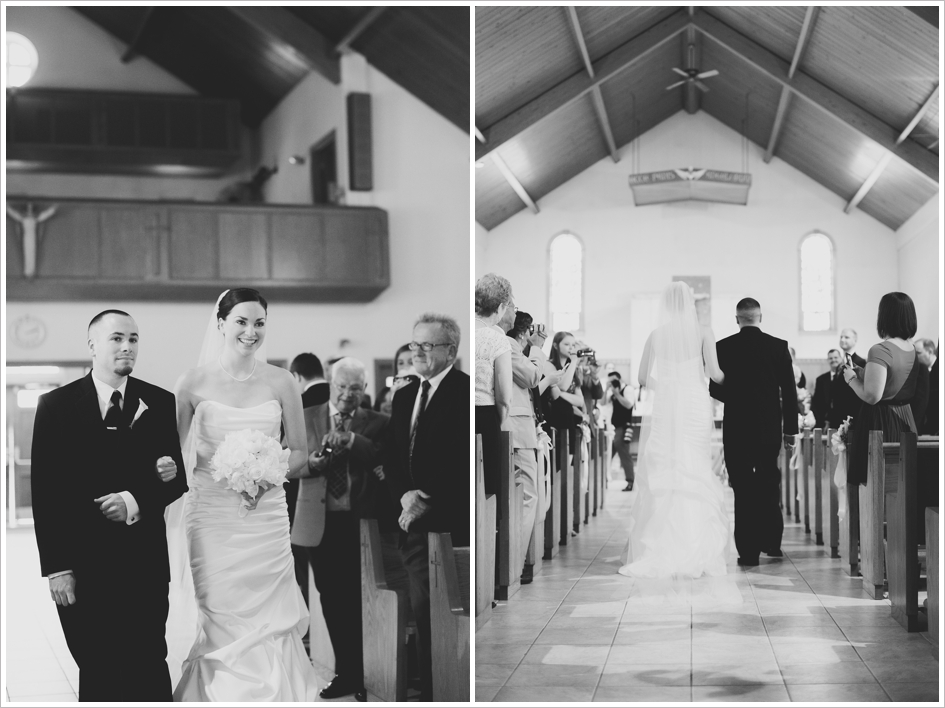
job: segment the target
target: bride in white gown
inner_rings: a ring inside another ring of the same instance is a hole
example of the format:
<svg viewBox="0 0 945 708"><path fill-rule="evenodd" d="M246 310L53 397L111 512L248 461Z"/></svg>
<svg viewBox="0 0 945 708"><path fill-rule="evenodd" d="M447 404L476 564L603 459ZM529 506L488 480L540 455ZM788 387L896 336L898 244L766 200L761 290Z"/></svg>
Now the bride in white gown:
<svg viewBox="0 0 945 708"><path fill-rule="evenodd" d="M286 370L267 364L260 350L265 337L267 304L257 291L243 287L221 294L201 357L201 365L184 373L176 387L179 431L194 464L187 463L190 490L183 511L193 588L188 599L186 567L179 587L172 588L172 615L180 616L180 605L196 597L196 624L192 614L188 627L196 626L196 636L182 665L169 659L172 677L181 676L174 692L175 701L262 702L315 701L318 692L317 677L301 640L309 626L309 614L294 576L285 493L281 485L265 488L254 499L225 488L226 481L214 482L209 461L228 432L253 429L278 439L284 425L289 456L289 476L297 476L306 468L307 450L301 402L294 380ZM168 624L169 652L181 651L181 624L187 619ZM238 509L244 498L250 510L242 515Z"/></svg>
<svg viewBox="0 0 945 708"><path fill-rule="evenodd" d="M724 497L724 488L711 469L710 441L713 419L706 375L721 384L724 376L718 367L713 330L699 325L691 288L683 282L673 282L665 290L661 300L659 326L648 337L641 361L639 380L653 398L652 414L643 417L635 490L636 496L631 509L630 533L626 561L618 573L637 578L689 578L724 575L732 546L732 534Z"/></svg>

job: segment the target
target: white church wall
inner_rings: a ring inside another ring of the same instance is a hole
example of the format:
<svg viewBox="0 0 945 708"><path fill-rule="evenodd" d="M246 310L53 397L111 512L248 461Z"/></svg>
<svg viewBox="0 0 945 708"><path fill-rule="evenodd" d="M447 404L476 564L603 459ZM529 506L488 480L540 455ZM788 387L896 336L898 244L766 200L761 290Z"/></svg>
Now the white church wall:
<svg viewBox="0 0 945 708"><path fill-rule="evenodd" d="M899 289L912 297L916 306L918 321L918 336L938 341L940 335L940 305L942 297L940 287L940 268L942 261L942 232L940 218L940 198L937 194L896 231L896 240L898 252Z"/></svg>
<svg viewBox="0 0 945 708"><path fill-rule="evenodd" d="M70 7L28 5L5 7L8 30L21 33L35 45L39 58L37 70L27 87L163 93L193 95L196 91L146 58L138 55L126 64L119 59L127 46ZM7 195L144 200L183 200L214 201L227 184L248 178L248 155L224 177L205 178L45 173L38 174L7 172ZM248 144L248 133L244 129L243 143Z"/></svg>
<svg viewBox="0 0 945 708"><path fill-rule="evenodd" d="M881 295L898 287L895 233L862 211L843 214L844 200L780 160L764 164L761 147L749 145L749 169L753 180L747 206L691 202L635 207L626 177L634 171L631 145L621 149L619 164L606 157L538 201L539 214L522 211L490 231L476 247L484 262L476 264L476 273L494 271L511 279L519 307L548 322L548 245L553 236L568 230L581 237L585 248L585 340L597 349L599 358L625 360L643 344L632 341L629 317L633 295L659 293L674 276L710 275L712 279L713 321L719 339L735 332L734 312L728 312L741 297L752 296L763 305L763 330L790 341L800 358L825 358L827 349L837 345L838 331L814 334L800 332L798 257L801 238L818 229L831 237L836 253L836 319L838 327L855 327L860 333L860 352L875 341L875 312ZM639 158L639 173L689 166L742 172L742 137L702 111L693 116L680 112L642 136Z"/></svg>

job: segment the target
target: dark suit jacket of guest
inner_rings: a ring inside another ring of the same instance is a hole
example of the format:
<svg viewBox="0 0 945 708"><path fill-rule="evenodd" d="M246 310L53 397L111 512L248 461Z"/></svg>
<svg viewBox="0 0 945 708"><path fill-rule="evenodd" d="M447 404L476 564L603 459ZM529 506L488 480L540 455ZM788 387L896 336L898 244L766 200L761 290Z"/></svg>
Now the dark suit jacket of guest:
<svg viewBox="0 0 945 708"><path fill-rule="evenodd" d="M716 342L719 365L725 375L724 386L710 381L710 396L724 402L723 445L727 462L752 461L745 458L763 454L776 455L781 446L782 434L794 434L798 432L797 396L792 364L787 342L762 332L758 327L745 326L738 333Z"/></svg>
<svg viewBox="0 0 945 708"><path fill-rule="evenodd" d="M420 382L414 382L397 391L392 403L391 423L388 430L387 461L385 470L391 493L398 504L403 494L412 489L418 489L429 495L430 510L410 527L410 531L451 533L454 547L469 546L470 503L469 499L470 413L469 376L454 367L445 376L429 401L416 434L411 471L409 449L412 412L420 389Z"/></svg>
<svg viewBox="0 0 945 708"><path fill-rule="evenodd" d="M302 393L302 401L303 409L324 403L328 401L330 394L328 382L319 382L310 387ZM294 523L294 516L300 483L300 479L289 479L284 483L290 526Z"/></svg>
<svg viewBox="0 0 945 708"><path fill-rule="evenodd" d="M924 421L918 424L920 434L929 435L939 435L939 413L938 409L939 395L939 386L938 369L939 361L937 357L929 373L928 400Z"/></svg>
<svg viewBox="0 0 945 708"><path fill-rule="evenodd" d="M90 375L40 396L35 417L31 457L32 504L42 575L72 569L78 578L85 574L101 580L120 576L126 579L168 582L170 578L164 514L165 507L188 491L176 422L176 406L174 394L133 377L128 377L119 428L113 431L105 428L95 387ZM93 499L123 491L131 493L140 509L140 519L132 525L108 520ZM174 480L162 483L155 469L157 459L168 455L176 462L178 473ZM134 418L142 401L149 407L135 422Z"/></svg>
<svg viewBox="0 0 945 708"><path fill-rule="evenodd" d="M841 376L836 376L833 381L831 387L831 401L828 418L830 427L837 429L849 415L855 418L859 411L862 401ZM866 361L861 357L854 353L851 358L857 367L865 367Z"/></svg>
<svg viewBox="0 0 945 708"><path fill-rule="evenodd" d="M831 372L827 371L816 378L815 383L815 388L811 400L811 411L815 418L817 427L822 428L830 418L831 390Z"/></svg>

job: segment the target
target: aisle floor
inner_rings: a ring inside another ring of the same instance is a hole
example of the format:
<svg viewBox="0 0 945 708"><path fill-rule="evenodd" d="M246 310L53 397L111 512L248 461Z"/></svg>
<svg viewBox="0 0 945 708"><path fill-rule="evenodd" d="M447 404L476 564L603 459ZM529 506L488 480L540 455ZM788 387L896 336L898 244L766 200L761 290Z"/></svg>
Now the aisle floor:
<svg viewBox="0 0 945 708"><path fill-rule="evenodd" d="M608 491L605 506L552 561L545 561L537 578L494 609L493 618L476 633L476 701L763 702L789 701L810 702L938 701L940 695L938 649L924 632L908 634L890 615L890 602L871 600L862 589L862 580L845 575L838 560L829 558L799 523L785 523L782 560L762 557L759 567L741 568L732 554L725 583L742 596L739 603L676 602L642 606L632 579L617 574L627 542L626 518L635 493L624 493L616 480ZM734 506L732 491L726 489L729 508Z"/></svg>

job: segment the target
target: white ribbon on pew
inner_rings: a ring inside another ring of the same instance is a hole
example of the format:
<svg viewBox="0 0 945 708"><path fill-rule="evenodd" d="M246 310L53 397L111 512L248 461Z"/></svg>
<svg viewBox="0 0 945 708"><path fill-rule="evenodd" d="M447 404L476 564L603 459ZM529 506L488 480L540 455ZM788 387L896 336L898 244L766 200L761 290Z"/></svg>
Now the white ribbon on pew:
<svg viewBox="0 0 945 708"><path fill-rule="evenodd" d="M789 463L789 469L794 470L798 470L802 457L800 441L801 441L801 436L799 434L794 436L794 444L793 453ZM796 484L796 500L801 503L803 503L803 488L801 484Z"/></svg>

